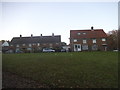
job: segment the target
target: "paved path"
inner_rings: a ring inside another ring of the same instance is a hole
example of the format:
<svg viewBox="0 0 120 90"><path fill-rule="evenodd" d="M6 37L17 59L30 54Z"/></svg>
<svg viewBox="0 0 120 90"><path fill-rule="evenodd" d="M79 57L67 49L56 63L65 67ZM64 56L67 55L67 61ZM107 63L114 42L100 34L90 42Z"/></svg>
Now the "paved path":
<svg viewBox="0 0 120 90"><path fill-rule="evenodd" d="M36 82L36 81L31 80L27 78L24 78L12 73L8 72L3 72L2 75L2 88L49 88L46 86L41 84Z"/></svg>

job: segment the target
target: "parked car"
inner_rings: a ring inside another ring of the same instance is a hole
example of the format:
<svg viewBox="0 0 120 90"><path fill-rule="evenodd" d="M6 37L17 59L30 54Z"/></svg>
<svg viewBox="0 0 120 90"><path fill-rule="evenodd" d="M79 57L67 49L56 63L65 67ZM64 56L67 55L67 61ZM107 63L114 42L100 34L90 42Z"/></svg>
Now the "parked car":
<svg viewBox="0 0 120 90"><path fill-rule="evenodd" d="M22 51L18 51L15 53L25 53Z"/></svg>
<svg viewBox="0 0 120 90"><path fill-rule="evenodd" d="M118 50L114 50L112 51L118 52Z"/></svg>
<svg viewBox="0 0 120 90"><path fill-rule="evenodd" d="M66 50L65 49L61 49L61 52L66 52Z"/></svg>
<svg viewBox="0 0 120 90"><path fill-rule="evenodd" d="M56 51L50 48L45 48L44 47L43 52L54 52Z"/></svg>

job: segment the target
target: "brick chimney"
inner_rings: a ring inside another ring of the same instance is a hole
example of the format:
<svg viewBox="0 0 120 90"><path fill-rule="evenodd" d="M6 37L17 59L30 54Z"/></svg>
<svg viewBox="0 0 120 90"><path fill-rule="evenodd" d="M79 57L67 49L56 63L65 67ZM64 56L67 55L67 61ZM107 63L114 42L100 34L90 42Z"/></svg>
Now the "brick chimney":
<svg viewBox="0 0 120 90"><path fill-rule="evenodd" d="M20 38L22 38L22 35L20 33Z"/></svg>
<svg viewBox="0 0 120 90"><path fill-rule="evenodd" d="M95 28L92 26L91 29L92 30Z"/></svg>
<svg viewBox="0 0 120 90"><path fill-rule="evenodd" d="M52 33L53 38L54 37L54 33Z"/></svg>
<svg viewBox="0 0 120 90"><path fill-rule="evenodd" d="M31 34L31 37L33 37L33 34Z"/></svg>

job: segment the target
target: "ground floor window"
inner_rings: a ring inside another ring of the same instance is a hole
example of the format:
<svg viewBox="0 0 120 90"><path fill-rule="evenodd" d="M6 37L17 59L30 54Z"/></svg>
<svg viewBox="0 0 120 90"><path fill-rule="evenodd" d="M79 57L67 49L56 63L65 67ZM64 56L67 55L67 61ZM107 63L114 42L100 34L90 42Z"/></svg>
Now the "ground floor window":
<svg viewBox="0 0 120 90"><path fill-rule="evenodd" d="M88 45L82 45L82 50L88 50Z"/></svg>
<svg viewBox="0 0 120 90"><path fill-rule="evenodd" d="M92 50L98 50L98 46L96 45L92 45Z"/></svg>
<svg viewBox="0 0 120 90"><path fill-rule="evenodd" d="M31 48L27 48L27 50L31 51L33 49Z"/></svg>
<svg viewBox="0 0 120 90"><path fill-rule="evenodd" d="M21 50L18 48L16 48L16 52L19 52Z"/></svg>

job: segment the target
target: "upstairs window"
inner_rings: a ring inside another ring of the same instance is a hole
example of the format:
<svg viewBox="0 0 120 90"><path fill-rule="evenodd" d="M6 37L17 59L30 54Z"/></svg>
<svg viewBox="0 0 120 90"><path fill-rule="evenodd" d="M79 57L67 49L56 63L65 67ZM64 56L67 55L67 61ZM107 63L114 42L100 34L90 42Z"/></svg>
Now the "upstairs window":
<svg viewBox="0 0 120 90"><path fill-rule="evenodd" d="M30 47L33 45L29 44L29 48Z"/></svg>
<svg viewBox="0 0 120 90"><path fill-rule="evenodd" d="M102 38L102 41L106 41L106 39L104 38Z"/></svg>
<svg viewBox="0 0 120 90"><path fill-rule="evenodd" d="M74 39L74 42L77 42L77 39Z"/></svg>
<svg viewBox="0 0 120 90"><path fill-rule="evenodd" d="M93 43L96 43L96 39L93 39Z"/></svg>
<svg viewBox="0 0 120 90"><path fill-rule="evenodd" d="M17 44L16 47L19 47L19 44Z"/></svg>
<svg viewBox="0 0 120 90"><path fill-rule="evenodd" d="M38 46L40 46L40 43L37 43Z"/></svg>
<svg viewBox="0 0 120 90"><path fill-rule="evenodd" d="M84 39L83 42L84 44L87 43L87 40Z"/></svg>
<svg viewBox="0 0 120 90"><path fill-rule="evenodd" d="M21 44L24 46L25 46L25 44Z"/></svg>
<svg viewBox="0 0 120 90"><path fill-rule="evenodd" d="M88 50L88 45L82 45L82 50Z"/></svg>
<svg viewBox="0 0 120 90"><path fill-rule="evenodd" d="M84 35L86 35L85 31L83 34Z"/></svg>
<svg viewBox="0 0 120 90"><path fill-rule="evenodd" d="M77 33L77 35L80 35L82 33Z"/></svg>

